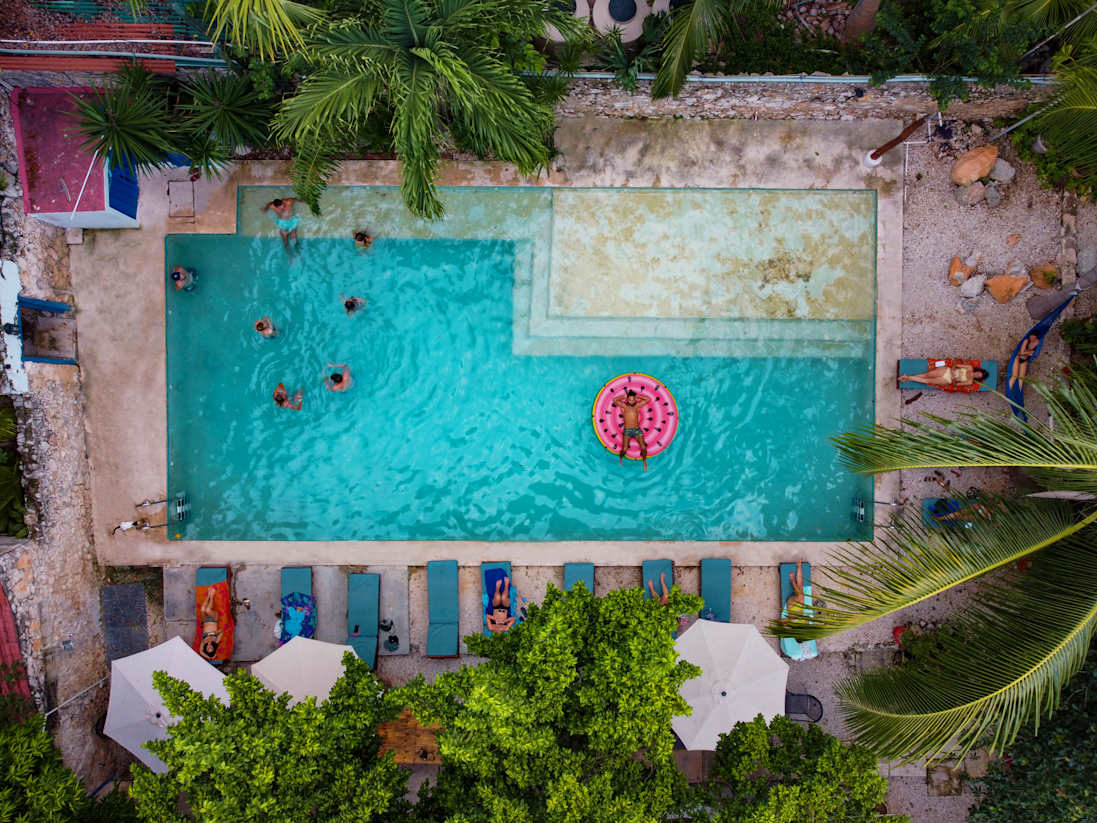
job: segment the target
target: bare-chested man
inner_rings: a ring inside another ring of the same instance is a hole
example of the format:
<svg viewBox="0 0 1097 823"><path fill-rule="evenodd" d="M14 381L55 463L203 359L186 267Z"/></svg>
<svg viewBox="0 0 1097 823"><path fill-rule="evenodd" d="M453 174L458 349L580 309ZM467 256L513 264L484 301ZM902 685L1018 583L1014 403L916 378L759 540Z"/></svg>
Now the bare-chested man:
<svg viewBox="0 0 1097 823"><path fill-rule="evenodd" d="M630 389L624 394L613 398L613 404L622 410L624 421L621 450L619 454L619 463L623 464L623 460L626 455L631 440L635 438L639 444L644 471L646 470L647 448L639 418L640 409L652 400L648 396L640 395Z"/></svg>
<svg viewBox="0 0 1097 823"><path fill-rule="evenodd" d="M262 211L273 210L274 218L286 251L290 251L290 240L297 246L297 227L300 219L294 214L294 205L296 198L275 198L262 207Z"/></svg>

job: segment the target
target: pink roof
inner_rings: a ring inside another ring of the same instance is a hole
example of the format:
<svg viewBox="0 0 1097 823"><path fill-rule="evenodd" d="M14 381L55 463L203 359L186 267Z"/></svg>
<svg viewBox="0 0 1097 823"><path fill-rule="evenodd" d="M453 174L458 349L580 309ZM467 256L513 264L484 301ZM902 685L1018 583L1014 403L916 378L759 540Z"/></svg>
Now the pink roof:
<svg viewBox="0 0 1097 823"><path fill-rule="evenodd" d="M89 175L92 154L80 146L84 139L76 132L73 95L86 99L92 99L93 90L89 88L17 88L11 91L12 110L16 136L25 210L27 214L71 212L79 196L78 212L100 211L106 208L104 177L104 159L97 159Z"/></svg>

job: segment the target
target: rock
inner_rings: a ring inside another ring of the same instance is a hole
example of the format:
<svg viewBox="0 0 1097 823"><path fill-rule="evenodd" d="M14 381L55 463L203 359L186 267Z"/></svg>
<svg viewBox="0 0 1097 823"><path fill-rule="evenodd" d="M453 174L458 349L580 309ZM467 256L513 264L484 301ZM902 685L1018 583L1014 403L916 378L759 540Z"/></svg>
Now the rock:
<svg viewBox="0 0 1097 823"><path fill-rule="evenodd" d="M1000 205L1003 198L1000 189L995 185L990 185L985 187L984 197L988 207L994 208Z"/></svg>
<svg viewBox="0 0 1097 823"><path fill-rule="evenodd" d="M995 162L990 172L990 176L992 180L1003 183L1009 183L1014 177L1016 172L1013 166L1003 159L998 158Z"/></svg>
<svg viewBox="0 0 1097 823"><path fill-rule="evenodd" d="M983 183L976 181L966 188L965 201L971 207L985 198L986 188Z"/></svg>
<svg viewBox="0 0 1097 823"><path fill-rule="evenodd" d="M1006 245L1012 247L1017 245L1021 238L1021 234L1012 234L1006 238Z"/></svg>
<svg viewBox="0 0 1097 823"><path fill-rule="evenodd" d="M1024 264L1017 260L1013 260L1008 265L1004 273L1016 277L1027 277L1027 269Z"/></svg>
<svg viewBox="0 0 1097 823"><path fill-rule="evenodd" d="M998 302L1006 303L1018 295L1030 282L1027 277L1020 277L1007 274L1003 274L988 279L985 283L985 287Z"/></svg>
<svg viewBox="0 0 1097 823"><path fill-rule="evenodd" d="M1041 155L1046 154L1047 150L1046 144L1042 141L1042 136L1038 135L1031 147L1033 152Z"/></svg>
<svg viewBox="0 0 1097 823"><path fill-rule="evenodd" d="M953 186L952 189L953 196L957 203L962 206L967 206L967 187Z"/></svg>
<svg viewBox="0 0 1097 823"><path fill-rule="evenodd" d="M1057 285L1060 279L1057 268L1053 264L1049 263L1042 265L1032 267L1028 272L1031 282L1038 288L1045 289L1052 288Z"/></svg>
<svg viewBox="0 0 1097 823"><path fill-rule="evenodd" d="M1097 245L1090 245L1081 248L1078 252L1077 259L1077 271L1083 274L1097 268Z"/></svg>
<svg viewBox="0 0 1097 823"><path fill-rule="evenodd" d="M948 278L951 285L958 286L964 283L971 276L981 259L981 254L977 258L973 252L963 261L959 256L955 256L950 263Z"/></svg>
<svg viewBox="0 0 1097 823"><path fill-rule="evenodd" d="M982 293L987 279L986 275L976 274L961 284L959 290L961 297L966 298L976 298Z"/></svg>
<svg viewBox="0 0 1097 823"><path fill-rule="evenodd" d="M980 179L987 176L993 167L998 156L998 147L991 145L984 145L967 152L956 159L951 169L951 180L955 185L968 186Z"/></svg>

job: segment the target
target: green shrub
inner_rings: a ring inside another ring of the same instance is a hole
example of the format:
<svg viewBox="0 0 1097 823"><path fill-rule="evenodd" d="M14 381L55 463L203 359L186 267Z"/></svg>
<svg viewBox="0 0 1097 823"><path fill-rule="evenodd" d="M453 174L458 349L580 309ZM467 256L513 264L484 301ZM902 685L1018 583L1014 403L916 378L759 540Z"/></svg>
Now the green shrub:
<svg viewBox="0 0 1097 823"><path fill-rule="evenodd" d="M1060 328L1060 334L1065 342L1078 353L1089 355L1097 354L1097 318L1082 319L1078 318L1073 318L1063 322Z"/></svg>

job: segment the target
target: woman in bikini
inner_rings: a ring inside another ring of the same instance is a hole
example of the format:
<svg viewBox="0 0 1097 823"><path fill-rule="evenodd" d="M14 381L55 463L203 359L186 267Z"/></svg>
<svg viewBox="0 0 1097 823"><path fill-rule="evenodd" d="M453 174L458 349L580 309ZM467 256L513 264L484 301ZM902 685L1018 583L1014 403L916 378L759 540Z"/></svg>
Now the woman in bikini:
<svg viewBox="0 0 1097 823"><path fill-rule="evenodd" d="M915 382L930 386L969 386L976 382L986 381L989 372L979 367L974 367L968 364L957 364L940 366L918 375L908 375L902 374L898 377L899 382Z"/></svg>
<svg viewBox="0 0 1097 823"><path fill-rule="evenodd" d="M223 633L219 626L219 616L213 607L216 590L211 586L207 591L206 597L201 608L202 619L201 624L202 631L199 652L202 657L208 660L212 660L217 652Z"/></svg>
<svg viewBox="0 0 1097 823"><path fill-rule="evenodd" d="M490 606L490 610L486 615L486 622L488 629L494 633L503 633L510 629L516 622L516 618L510 614L510 602L509 593L510 585L509 578L505 577L501 581L497 581Z"/></svg>
<svg viewBox="0 0 1097 823"><path fill-rule="evenodd" d="M1022 344L1017 357L1014 359L1009 379L1008 386L1011 390L1018 381L1022 387L1027 373L1029 361L1036 351L1040 342L1040 337L1031 333Z"/></svg>

